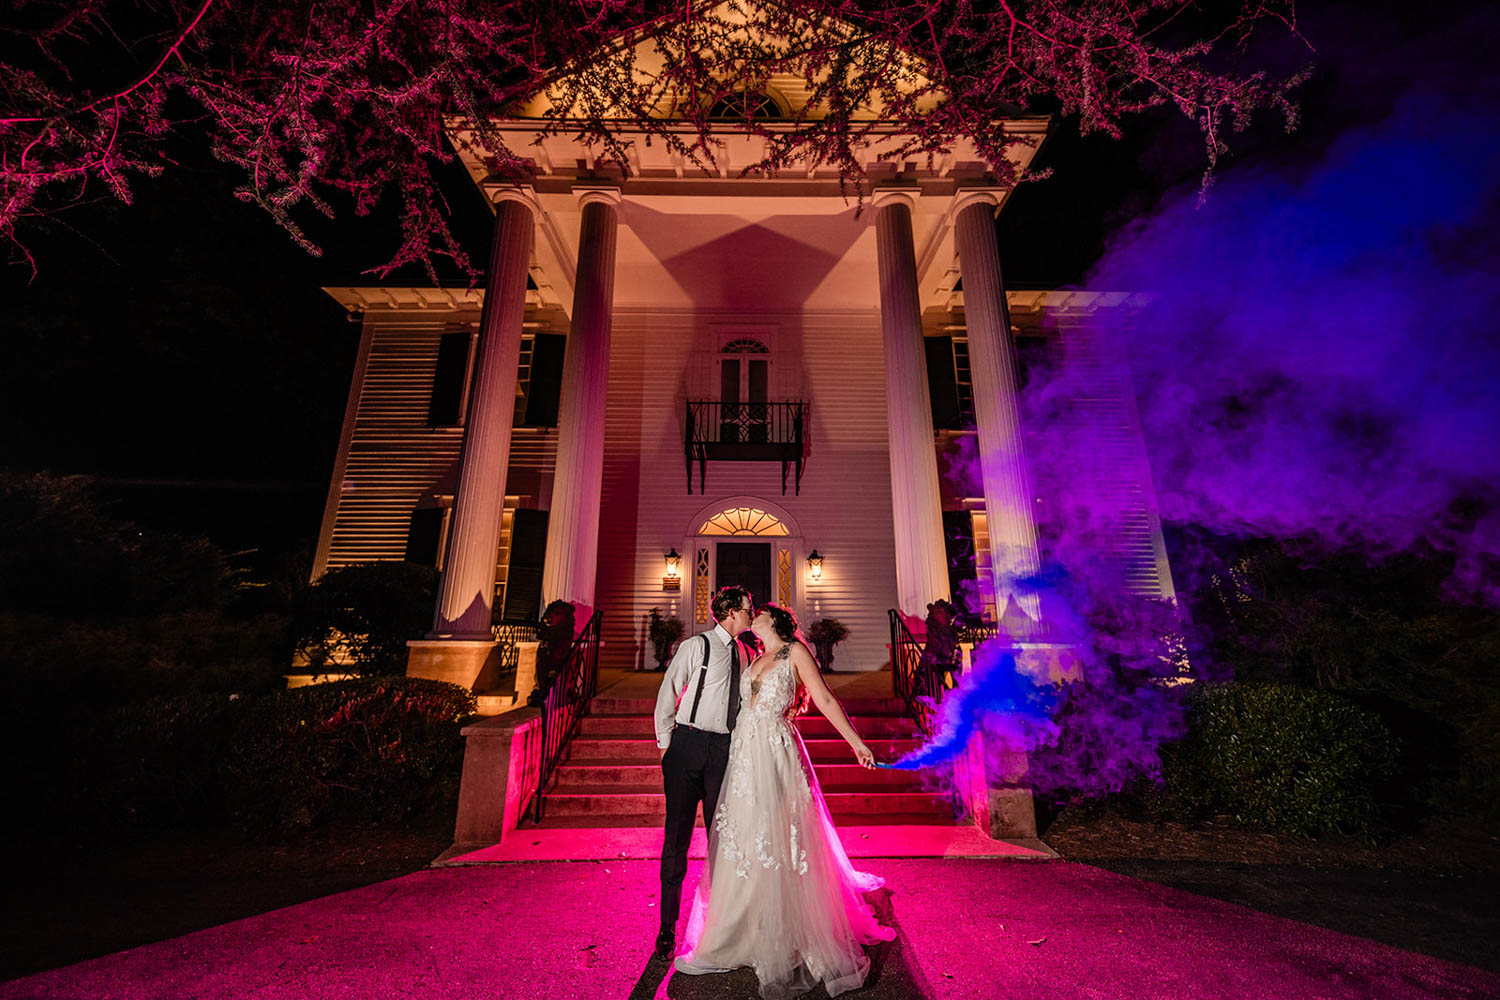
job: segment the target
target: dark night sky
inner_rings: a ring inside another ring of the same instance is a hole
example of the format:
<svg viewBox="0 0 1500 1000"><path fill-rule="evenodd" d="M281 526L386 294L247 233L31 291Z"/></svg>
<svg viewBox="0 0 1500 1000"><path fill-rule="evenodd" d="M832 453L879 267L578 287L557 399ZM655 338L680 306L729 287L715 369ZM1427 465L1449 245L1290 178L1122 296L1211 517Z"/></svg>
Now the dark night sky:
<svg viewBox="0 0 1500 1000"><path fill-rule="evenodd" d="M358 333L319 285L374 281L359 272L387 260L396 242L396 224L389 211L365 219L305 220L327 253L319 260L299 249L260 210L233 200L234 176L184 139L176 166L160 179L135 182L136 204L126 207L107 198L75 208L24 236L40 270L13 264L3 274L5 363L0 371L0 466L98 475L121 512L138 520L206 532L226 546L288 551L310 546L315 538L347 393ZM1078 136L1075 122L1060 121L1038 159L1055 177L1017 190L1000 221L1006 278L1017 289L1082 284L1113 230L1151 209L1167 190L1195 184L1204 160L1195 128L1175 114L1154 115L1124 141ZM1440 65L1436 53L1449 32L1428 6L1421 20L1406 7L1378 16L1366 8L1303 9L1302 27L1318 52L1283 44L1256 56L1284 69L1313 59L1321 68L1303 92L1305 124L1293 137L1266 126L1236 140L1238 163L1313 157L1341 130L1383 116L1415 67ZM482 261L488 219L477 194L455 168L447 188L465 247ZM424 283L421 272L406 272L391 283Z"/></svg>

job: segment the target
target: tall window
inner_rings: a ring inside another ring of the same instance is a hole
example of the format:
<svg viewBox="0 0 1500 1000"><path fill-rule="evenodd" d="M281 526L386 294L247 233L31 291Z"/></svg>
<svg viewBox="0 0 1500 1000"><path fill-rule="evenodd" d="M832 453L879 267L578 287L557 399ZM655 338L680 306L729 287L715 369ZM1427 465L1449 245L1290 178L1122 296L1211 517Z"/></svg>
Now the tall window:
<svg viewBox="0 0 1500 1000"><path fill-rule="evenodd" d="M721 412L721 441L762 443L769 440L768 388L770 359L767 347L759 341L749 338L739 338L725 345L719 354L719 373Z"/></svg>
<svg viewBox="0 0 1500 1000"><path fill-rule="evenodd" d="M924 337L926 369L934 429L960 429L964 426L957 377L953 337L946 335Z"/></svg>
<svg viewBox="0 0 1500 1000"><path fill-rule="evenodd" d="M533 337L525 386L525 400L524 421L525 426L557 427L562 372L567 336L558 334L538 333Z"/></svg>

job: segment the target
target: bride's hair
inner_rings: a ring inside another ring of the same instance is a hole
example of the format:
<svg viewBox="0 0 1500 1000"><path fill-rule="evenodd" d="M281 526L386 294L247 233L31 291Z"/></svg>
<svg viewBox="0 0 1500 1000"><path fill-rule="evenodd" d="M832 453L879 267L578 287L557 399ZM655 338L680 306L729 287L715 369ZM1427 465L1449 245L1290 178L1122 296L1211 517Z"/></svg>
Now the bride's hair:
<svg viewBox="0 0 1500 1000"><path fill-rule="evenodd" d="M769 602L758 608L756 614L764 612L770 616L773 630L780 639L787 643L801 644L816 661L816 657L809 643L800 631L795 614L788 608L774 602ZM805 713L809 709L810 695L805 686L799 680L792 705L788 712L788 716L797 716Z"/></svg>

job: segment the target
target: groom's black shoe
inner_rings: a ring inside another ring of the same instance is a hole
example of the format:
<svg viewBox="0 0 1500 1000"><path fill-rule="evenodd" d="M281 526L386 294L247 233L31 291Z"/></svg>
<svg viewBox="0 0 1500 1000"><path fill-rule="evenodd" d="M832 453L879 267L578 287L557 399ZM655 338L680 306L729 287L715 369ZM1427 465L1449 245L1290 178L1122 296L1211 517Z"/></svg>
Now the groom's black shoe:
<svg viewBox="0 0 1500 1000"><path fill-rule="evenodd" d="M664 961L672 958L675 944L674 932L668 929L660 930L655 942L654 953L656 958Z"/></svg>

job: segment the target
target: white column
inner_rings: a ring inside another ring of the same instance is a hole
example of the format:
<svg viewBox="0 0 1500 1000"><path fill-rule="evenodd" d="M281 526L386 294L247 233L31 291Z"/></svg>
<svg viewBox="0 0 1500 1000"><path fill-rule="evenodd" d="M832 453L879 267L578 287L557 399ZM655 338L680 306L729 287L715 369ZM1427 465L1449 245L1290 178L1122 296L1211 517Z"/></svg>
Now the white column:
<svg viewBox="0 0 1500 1000"><path fill-rule="evenodd" d="M1013 633L1035 634L1039 616L1037 595L1018 591L1015 580L1037 573L1039 560L1032 496L1021 439L1017 371L994 222L999 193L992 190L958 191L955 202L955 236L960 265L981 470L998 614Z"/></svg>
<svg viewBox="0 0 1500 1000"><path fill-rule="evenodd" d="M909 192L877 189L873 196L878 259L879 287L887 395L889 452L891 476L898 607L907 614L924 616L927 603L950 597L944 541L934 433L925 363L912 226L913 196Z"/></svg>
<svg viewBox="0 0 1500 1000"><path fill-rule="evenodd" d="M520 191L499 195L481 320L472 391L466 414L460 465L432 639L491 640L491 614L515 401L528 272L534 234L534 217L529 198Z"/></svg>
<svg viewBox="0 0 1500 1000"><path fill-rule="evenodd" d="M565 352L558 418L559 439L548 526L548 535L542 588L545 601L564 600L590 608L594 605L602 476L603 446L616 248L618 189L578 187L582 215L571 327Z"/></svg>

